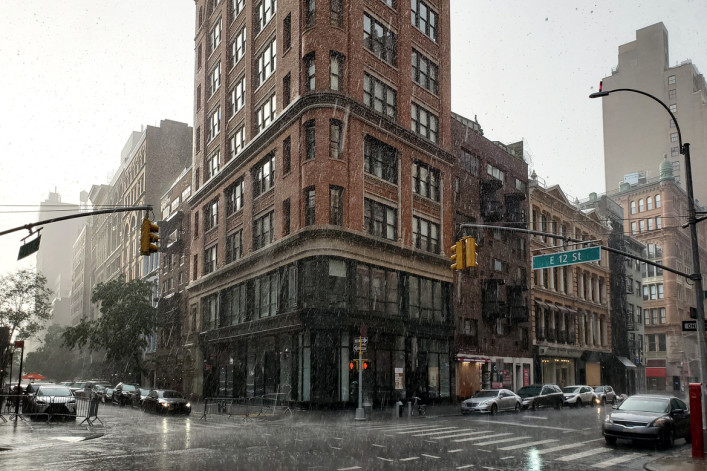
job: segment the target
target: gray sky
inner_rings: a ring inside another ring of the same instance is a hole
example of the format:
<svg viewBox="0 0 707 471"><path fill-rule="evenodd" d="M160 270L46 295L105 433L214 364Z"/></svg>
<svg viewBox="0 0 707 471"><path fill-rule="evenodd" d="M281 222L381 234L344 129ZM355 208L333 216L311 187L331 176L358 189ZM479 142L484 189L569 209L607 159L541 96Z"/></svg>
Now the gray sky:
<svg viewBox="0 0 707 471"><path fill-rule="evenodd" d="M78 202L80 191L107 180L118 165L120 152L131 131L166 118L193 124L194 1L190 0L34 0L21 2L0 0L0 176L1 231L37 220L35 208L7 205L38 205L55 187L65 202ZM635 39L635 30L662 21L669 32L671 65L690 58L699 67L707 67L707 43L700 27L707 16L707 3L702 0L591 1L541 0L452 0L452 110L471 119L476 115L489 139L510 143L524 138L532 169L549 184L559 183L570 195L585 199L590 191L604 192L601 102L586 98L617 63L618 46ZM23 232L0 237L0 273L33 264L34 256L20 263L15 261Z"/></svg>

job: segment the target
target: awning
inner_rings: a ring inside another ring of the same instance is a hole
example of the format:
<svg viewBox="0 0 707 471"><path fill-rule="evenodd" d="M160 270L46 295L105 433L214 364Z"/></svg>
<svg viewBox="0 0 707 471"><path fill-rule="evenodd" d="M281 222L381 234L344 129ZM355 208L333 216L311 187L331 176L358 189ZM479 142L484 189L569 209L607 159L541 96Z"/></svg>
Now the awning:
<svg viewBox="0 0 707 471"><path fill-rule="evenodd" d="M666 377L666 368L664 367L646 367L646 377Z"/></svg>
<svg viewBox="0 0 707 471"><path fill-rule="evenodd" d="M468 354L462 353L458 353L455 357L457 361L463 362L490 363L490 358L486 356L482 355Z"/></svg>
<svg viewBox="0 0 707 471"><path fill-rule="evenodd" d="M625 367L630 368L636 368L636 365L631 361L625 357L620 356L616 356L616 357Z"/></svg>
<svg viewBox="0 0 707 471"><path fill-rule="evenodd" d="M565 314L569 313L569 309L563 306L557 305L556 307L561 313Z"/></svg>
<svg viewBox="0 0 707 471"><path fill-rule="evenodd" d="M550 305L542 301L536 299L535 301L534 299L535 304L539 305L540 306L547 309L550 308Z"/></svg>

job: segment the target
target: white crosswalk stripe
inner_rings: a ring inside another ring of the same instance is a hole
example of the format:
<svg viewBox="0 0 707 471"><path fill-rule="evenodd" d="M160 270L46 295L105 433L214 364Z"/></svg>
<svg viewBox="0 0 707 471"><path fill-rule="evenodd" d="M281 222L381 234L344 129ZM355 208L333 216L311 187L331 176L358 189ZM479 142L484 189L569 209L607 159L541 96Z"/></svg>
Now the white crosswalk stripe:
<svg viewBox="0 0 707 471"><path fill-rule="evenodd" d="M526 436L522 436L520 437L512 437L503 439L495 440L484 442L474 443L474 445L479 446L494 445L492 444L504 443L526 439L530 438L532 437Z"/></svg>
<svg viewBox="0 0 707 471"><path fill-rule="evenodd" d="M450 438L455 438L464 436L468 436L484 434L490 433L487 431L470 431L468 432L457 433L441 436L435 437L431 437L432 439L437 440L445 439Z"/></svg>
<svg viewBox="0 0 707 471"><path fill-rule="evenodd" d="M407 434L420 433L436 431L447 430L454 429L454 427L430 427L425 429L413 430L398 431L395 433L400 434Z"/></svg>
<svg viewBox="0 0 707 471"><path fill-rule="evenodd" d="M592 466L595 468L604 469L615 465L621 463L629 461L645 455L638 453L633 453L635 454L630 454L622 456L617 457L597 463Z"/></svg>
<svg viewBox="0 0 707 471"><path fill-rule="evenodd" d="M569 461L573 461L595 455L612 451L612 449L608 448L597 448L595 449L587 450L583 452L573 454L561 457L556 459L556 461L561 461L565 462Z"/></svg>
<svg viewBox="0 0 707 471"><path fill-rule="evenodd" d="M475 437L456 439L452 441L456 442L467 442L471 441L484 440L488 438L494 438L504 436L512 435L512 433L498 433L500 434L495 434L478 437Z"/></svg>
<svg viewBox="0 0 707 471"><path fill-rule="evenodd" d="M420 433L412 435L414 437L419 437L435 435L442 434L447 434L451 432L452 431L457 431L462 430L455 427L446 427L435 431Z"/></svg>
<svg viewBox="0 0 707 471"><path fill-rule="evenodd" d="M524 448L556 442L559 441L556 439L548 439L539 441L531 442L503 447L498 448L498 450L508 451L513 450Z"/></svg>
<svg viewBox="0 0 707 471"><path fill-rule="evenodd" d="M599 439L597 440L593 440L582 442L556 446L556 447L541 449L535 452L540 455L569 449L576 449L578 446L603 439Z"/></svg>

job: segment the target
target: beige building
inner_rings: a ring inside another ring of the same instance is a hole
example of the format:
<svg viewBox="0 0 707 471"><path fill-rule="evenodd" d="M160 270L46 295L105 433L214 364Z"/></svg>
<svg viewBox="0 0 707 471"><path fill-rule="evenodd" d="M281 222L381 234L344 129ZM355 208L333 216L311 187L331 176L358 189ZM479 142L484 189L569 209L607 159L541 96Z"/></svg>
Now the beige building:
<svg viewBox="0 0 707 471"><path fill-rule="evenodd" d="M562 387L574 384L603 385L602 366L608 359L611 353L611 312L609 307L610 293L610 274L608 253L602 250L600 261L533 270L531 287L532 311L531 317L532 331L531 335L536 363L535 377L537 383L554 383ZM536 179L530 179L529 190L531 213L530 229L593 242L586 244L562 247L562 240L533 234L530 239L531 255L538 255L598 245L608 245L608 229L593 209L583 211L570 202L559 186L545 187Z"/></svg>
<svg viewBox="0 0 707 471"><path fill-rule="evenodd" d="M620 88L630 88L640 90L655 96L669 107L678 121L683 141L690 143L692 162L692 171L696 181L701 176L707 175L707 134L704 129L707 122L707 89L704 78L690 60L684 60L678 65L671 66L668 53L668 32L661 22L636 31L636 40L619 47L618 64L611 74L603 79L603 89L609 91ZM603 114L604 153L606 188L608 192L618 188L620 182L625 180L635 185L642 176L649 180L658 177L657 170L665 154L674 166L675 177L680 181L684 181L684 162L680 154L677 129L665 109L651 99L629 92L621 92L602 98ZM703 203L707 202L707 185L695 185L695 197Z"/></svg>

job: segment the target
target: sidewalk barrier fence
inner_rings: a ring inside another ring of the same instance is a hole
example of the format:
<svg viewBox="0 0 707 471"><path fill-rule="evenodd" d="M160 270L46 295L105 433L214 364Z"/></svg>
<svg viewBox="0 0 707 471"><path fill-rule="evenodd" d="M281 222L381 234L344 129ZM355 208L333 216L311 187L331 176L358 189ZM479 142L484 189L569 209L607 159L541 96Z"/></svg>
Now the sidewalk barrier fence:
<svg viewBox="0 0 707 471"><path fill-rule="evenodd" d="M38 397L33 395L22 394L18 395L0 394L0 421L5 422L25 419L50 421L55 420L74 420L78 417L88 417L90 412L90 423L97 419L97 401L95 407L91 410L89 399L73 397L45 396Z"/></svg>
<svg viewBox="0 0 707 471"><path fill-rule="evenodd" d="M229 417L239 417L248 418L264 416L268 415L273 416L280 414L288 415L292 414L290 397L291 389L290 385L282 385L277 387L277 392L251 397L228 398L226 397L207 397L204 401L204 409L200 420L207 420L210 415L223 415Z"/></svg>
<svg viewBox="0 0 707 471"><path fill-rule="evenodd" d="M96 421L103 425L104 425L98 416L99 403L101 402L99 397L93 394L88 397L77 397L76 416L79 417L83 417L82 421L79 425L86 423L93 426Z"/></svg>

